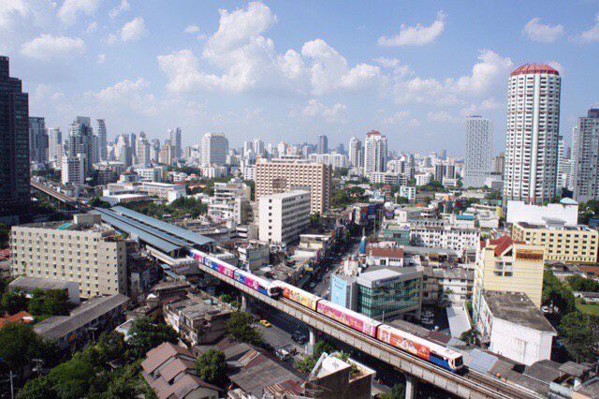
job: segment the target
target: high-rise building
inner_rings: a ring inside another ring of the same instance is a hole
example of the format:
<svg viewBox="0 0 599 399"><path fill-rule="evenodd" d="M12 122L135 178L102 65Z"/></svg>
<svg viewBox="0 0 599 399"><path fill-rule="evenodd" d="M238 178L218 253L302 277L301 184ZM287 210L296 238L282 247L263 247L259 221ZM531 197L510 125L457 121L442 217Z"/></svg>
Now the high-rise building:
<svg viewBox="0 0 599 399"><path fill-rule="evenodd" d="M169 132L169 139L172 146L174 147L175 157L177 160L182 158L183 154L181 135L182 135L181 128L177 127L173 129L169 129L168 134Z"/></svg>
<svg viewBox="0 0 599 399"><path fill-rule="evenodd" d="M102 119L97 119L98 130L97 134L99 138L99 155L101 161L108 161L107 146L107 131L105 121Z"/></svg>
<svg viewBox="0 0 599 399"><path fill-rule="evenodd" d="M160 140L154 138L151 142L151 151L150 149L151 155L151 160L154 162L159 162L159 158L161 147Z"/></svg>
<svg viewBox="0 0 599 399"><path fill-rule="evenodd" d="M131 149L132 156L133 158L137 157L137 135L133 132L129 134L129 145Z"/></svg>
<svg viewBox="0 0 599 399"><path fill-rule="evenodd" d="M477 115L467 117L465 122L466 132L466 148L464 162L464 172L463 183L464 187L484 187L486 177L490 175L492 171L492 162L493 158L492 145L492 137L491 124L489 120Z"/></svg>
<svg viewBox="0 0 599 399"><path fill-rule="evenodd" d="M31 201L30 188L29 147L29 132L28 93L23 93L21 80L9 76L9 57L0 57L0 188L0 218L12 224L18 215L28 215Z"/></svg>
<svg viewBox="0 0 599 399"><path fill-rule="evenodd" d="M42 117L29 117L29 138L30 158L31 162L42 163L44 164L48 162L48 134L45 125L45 119Z"/></svg>
<svg viewBox="0 0 599 399"><path fill-rule="evenodd" d="M84 167L84 176L88 177L92 170L94 156L93 155L93 130L91 126L91 121L89 117L84 117L78 116L71 124L69 127L68 150L68 156L72 158L77 157L81 157Z"/></svg>
<svg viewBox="0 0 599 399"><path fill-rule="evenodd" d="M48 147L49 153L49 160L54 162L58 161L60 164L63 154L63 150L62 133L59 128L50 128L48 131L49 143Z"/></svg>
<svg viewBox="0 0 599 399"><path fill-rule="evenodd" d="M203 136L201 144L202 146L202 163L206 165L225 165L228 151L228 141L226 137L223 133L208 133Z"/></svg>
<svg viewBox="0 0 599 399"><path fill-rule="evenodd" d="M298 189L310 191L311 207L311 213L318 214L323 214L330 206L332 191L332 167L328 165L313 163L302 159L274 159L270 161L263 159L256 163L255 180L256 184L255 193L256 200L259 200L261 196L287 192Z"/></svg>
<svg viewBox="0 0 599 399"><path fill-rule="evenodd" d="M63 156L62 160L61 169L61 181L63 185L68 185L79 186L83 185L85 181L84 168L84 164L83 160L81 156Z"/></svg>
<svg viewBox="0 0 599 399"><path fill-rule="evenodd" d="M386 168L388 153L387 138L378 131L373 130L366 135L364 150L364 174L367 175L373 172L385 172Z"/></svg>
<svg viewBox="0 0 599 399"><path fill-rule="evenodd" d="M159 162L166 165L172 165L176 158L175 147L171 145L170 140L167 140L165 144L161 147L159 155Z"/></svg>
<svg viewBox="0 0 599 399"><path fill-rule="evenodd" d="M361 140L356 137L352 137L349 142L349 158L351 166L355 168L359 168L363 166L363 149Z"/></svg>
<svg viewBox="0 0 599 399"><path fill-rule="evenodd" d="M303 190L297 190L288 192L261 196L259 200L259 235L260 241L271 243L286 244L298 240L301 233L308 227L309 223L311 203L310 198L310 192Z"/></svg>
<svg viewBox="0 0 599 399"><path fill-rule="evenodd" d="M317 149L318 154L323 154L328 153L328 138L326 135L322 134L318 136L318 151Z"/></svg>
<svg viewBox="0 0 599 399"><path fill-rule="evenodd" d="M261 157L265 156L265 145L263 141L261 139L257 138L253 140L253 149L256 154L256 155Z"/></svg>
<svg viewBox="0 0 599 399"><path fill-rule="evenodd" d="M511 199L540 204L554 199L555 195L557 168L557 152L560 118L560 106L561 78L557 70L547 65L534 65L526 64L512 72L509 79L506 143L506 155L504 177L504 203Z"/></svg>
<svg viewBox="0 0 599 399"><path fill-rule="evenodd" d="M505 168L505 153L503 152L496 156L493 160L493 173L503 176Z"/></svg>
<svg viewBox="0 0 599 399"><path fill-rule="evenodd" d="M137 164L147 166L151 163L151 153L150 148L151 148L150 144L145 136L141 136L141 132L138 140L137 147Z"/></svg>
<svg viewBox="0 0 599 399"><path fill-rule="evenodd" d="M577 201L582 202L599 199L599 109L590 109L586 117L580 117L573 137L574 171L574 197Z"/></svg>

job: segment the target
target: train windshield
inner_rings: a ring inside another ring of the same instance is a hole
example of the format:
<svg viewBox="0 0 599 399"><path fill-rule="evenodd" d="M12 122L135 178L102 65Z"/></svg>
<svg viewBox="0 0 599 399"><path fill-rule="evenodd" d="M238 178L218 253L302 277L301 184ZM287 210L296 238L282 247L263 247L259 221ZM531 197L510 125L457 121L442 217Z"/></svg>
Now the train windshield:
<svg viewBox="0 0 599 399"><path fill-rule="evenodd" d="M463 364L463 360L461 356L454 359L453 358L454 367L456 368L460 368Z"/></svg>

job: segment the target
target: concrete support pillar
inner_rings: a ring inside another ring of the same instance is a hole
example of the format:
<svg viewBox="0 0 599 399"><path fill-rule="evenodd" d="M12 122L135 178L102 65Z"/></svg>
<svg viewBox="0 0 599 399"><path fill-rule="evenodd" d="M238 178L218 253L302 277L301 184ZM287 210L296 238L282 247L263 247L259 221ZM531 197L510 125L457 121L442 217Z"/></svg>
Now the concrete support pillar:
<svg viewBox="0 0 599 399"><path fill-rule="evenodd" d="M316 343L317 339L317 333L316 331L313 327L309 327L309 337L308 342L306 346L306 354L312 355L314 350L314 347Z"/></svg>
<svg viewBox="0 0 599 399"><path fill-rule="evenodd" d="M240 311L245 312L247 311L248 307L248 301L247 296L246 294L242 292L241 295L241 302Z"/></svg>
<svg viewBox="0 0 599 399"><path fill-rule="evenodd" d="M416 398L416 394L417 382L418 382L417 378L411 375L407 374L405 374L406 383L405 394L405 399L414 399Z"/></svg>

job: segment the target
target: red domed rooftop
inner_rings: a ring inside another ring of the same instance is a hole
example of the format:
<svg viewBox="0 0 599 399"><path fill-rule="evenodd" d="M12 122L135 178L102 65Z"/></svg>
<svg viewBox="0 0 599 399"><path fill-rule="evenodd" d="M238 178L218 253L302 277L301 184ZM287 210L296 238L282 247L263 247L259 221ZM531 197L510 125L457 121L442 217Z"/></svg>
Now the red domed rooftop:
<svg viewBox="0 0 599 399"><path fill-rule="evenodd" d="M554 68L548 65L542 64L524 64L512 72L511 75L512 76L523 74L548 74L559 75L559 72Z"/></svg>

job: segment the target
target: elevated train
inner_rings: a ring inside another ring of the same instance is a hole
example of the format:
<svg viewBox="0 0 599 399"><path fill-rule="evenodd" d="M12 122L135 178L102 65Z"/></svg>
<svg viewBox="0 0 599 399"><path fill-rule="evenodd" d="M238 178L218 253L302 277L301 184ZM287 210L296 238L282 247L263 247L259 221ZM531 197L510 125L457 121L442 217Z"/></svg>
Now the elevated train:
<svg viewBox="0 0 599 399"><path fill-rule="evenodd" d="M328 301L287 283L280 281L268 281L220 260L201 251L191 249L190 256L195 260L219 273L231 278L248 287L272 298L277 298L281 296L311 310L327 317L352 329L384 343L411 354L452 372L457 373L463 368L463 361L462 354L435 343L400 330Z"/></svg>

